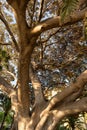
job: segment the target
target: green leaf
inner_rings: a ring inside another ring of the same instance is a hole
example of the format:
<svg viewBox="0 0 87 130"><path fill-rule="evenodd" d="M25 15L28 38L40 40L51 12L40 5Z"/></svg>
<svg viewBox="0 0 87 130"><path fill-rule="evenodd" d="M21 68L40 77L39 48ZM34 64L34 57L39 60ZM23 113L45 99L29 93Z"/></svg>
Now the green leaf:
<svg viewBox="0 0 87 130"><path fill-rule="evenodd" d="M61 10L61 13L60 13L62 21L64 21L64 18L68 16L70 14L72 13L70 12L73 12L77 6L77 4L79 0L63 0L64 3Z"/></svg>
<svg viewBox="0 0 87 130"><path fill-rule="evenodd" d="M2 53L2 57L6 57L7 54L6 51L3 50Z"/></svg>
<svg viewBox="0 0 87 130"><path fill-rule="evenodd" d="M7 98L4 104L4 107L5 111L9 111L11 108L11 99Z"/></svg>
<svg viewBox="0 0 87 130"><path fill-rule="evenodd" d="M0 71L2 71L2 66L0 64Z"/></svg>

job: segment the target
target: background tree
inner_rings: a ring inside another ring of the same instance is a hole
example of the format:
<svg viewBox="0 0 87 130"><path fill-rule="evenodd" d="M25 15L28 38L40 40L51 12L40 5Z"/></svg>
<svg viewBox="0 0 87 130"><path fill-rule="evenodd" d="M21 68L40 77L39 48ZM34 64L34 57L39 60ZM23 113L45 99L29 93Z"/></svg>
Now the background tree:
<svg viewBox="0 0 87 130"><path fill-rule="evenodd" d="M6 1L1 1L0 12L0 17L1 21L5 24L4 28L7 29L5 41L1 40L1 46L5 46L6 50L4 58L6 58L8 53L11 58L8 63L7 70L4 66L0 74L8 81L6 83L3 79L0 83L0 87L2 91L6 91L11 99L12 104L12 108L15 112L14 119L14 123L12 129L14 130L18 129L19 130L51 130L56 129L57 124L65 117L69 115L73 115L82 112L87 111L87 99L86 94L87 72L86 67L87 69L87 58L86 60L87 55L86 50L87 52L87 46L86 39L83 39L83 24L84 26L84 36L86 36L86 17L87 7L86 0L74 0L68 1L70 0L65 1L55 0L56 1L48 0L49 1L43 0L39 1L35 0L25 0L27 1L21 0L8 0ZM53 98L48 99L48 103L44 98L44 94L48 88L47 87L51 88L56 87L58 92ZM31 97L32 93L31 89L33 85L33 92L35 97L31 103ZM1 47L1 56L3 56L3 50L2 52L3 47ZM13 78L14 82L10 82ZM7 15L9 11L9 16ZM43 89L43 94L41 93ZM9 82L9 85L6 84ZM29 85L32 83L32 86ZM1 33L1 37L3 36Z"/></svg>

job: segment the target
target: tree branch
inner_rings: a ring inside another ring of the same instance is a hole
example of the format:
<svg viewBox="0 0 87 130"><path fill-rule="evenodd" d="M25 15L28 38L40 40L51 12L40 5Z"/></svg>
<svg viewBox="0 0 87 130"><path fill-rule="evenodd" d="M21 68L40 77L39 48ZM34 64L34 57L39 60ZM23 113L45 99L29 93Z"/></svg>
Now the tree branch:
<svg viewBox="0 0 87 130"><path fill-rule="evenodd" d="M60 10L63 4L63 1L62 0L58 0L58 9L59 7L58 11L59 13L57 14L60 14Z"/></svg>
<svg viewBox="0 0 87 130"><path fill-rule="evenodd" d="M60 28L59 29L51 34L50 35L46 40L40 41L39 41L41 44L46 42L53 36L59 32ZM48 44L47 46L49 46Z"/></svg>
<svg viewBox="0 0 87 130"><path fill-rule="evenodd" d="M46 126L46 129L48 125L48 130L52 130L57 128L55 128L56 126L63 117L70 115L77 114L81 112L86 112L87 110L87 97L85 97L83 98L78 101L71 103L68 104L60 107L59 105L59 108L55 110L51 110L50 112L44 113L46 114L42 116L41 119L36 128L36 130L42 130L43 126L44 124L44 127L45 125L44 130ZM52 125L49 125L50 124Z"/></svg>
<svg viewBox="0 0 87 130"><path fill-rule="evenodd" d="M64 99L64 104L63 103L61 104L65 105L68 103L74 102L75 100L79 98L79 97L82 93L83 92L83 88L81 88L81 89L71 95L70 95Z"/></svg>
<svg viewBox="0 0 87 130"><path fill-rule="evenodd" d="M34 89L35 97L35 105L34 110L32 114L30 123L29 124L29 130L32 126L35 127L36 126L40 119L40 114L44 109L47 105L42 94L41 85L39 81L38 80L38 79L33 71L33 69L31 65L30 67L30 75L32 83ZM33 121L34 120L36 121Z"/></svg>
<svg viewBox="0 0 87 130"><path fill-rule="evenodd" d="M44 2L44 0L42 0L41 3L40 13L39 18L39 23L42 17L42 14Z"/></svg>
<svg viewBox="0 0 87 130"><path fill-rule="evenodd" d="M52 114L51 112L49 113L53 115L53 123L49 126L48 130L52 130L55 129L56 126L61 119L63 119L63 117L70 115L77 114L81 112L87 112L87 97L85 97L81 99L80 100L73 103L71 103L61 108L62 109L52 111Z"/></svg>
<svg viewBox="0 0 87 130"><path fill-rule="evenodd" d="M12 44L10 43L6 43L0 42L1 47L2 46L6 45L7 46Z"/></svg>
<svg viewBox="0 0 87 130"><path fill-rule="evenodd" d="M87 98L79 99L79 101L76 101L76 98L78 98L82 91L84 86L87 82L87 70L81 74L77 79L75 83L72 84L70 88L66 88L65 90L54 97L53 98L49 103L49 104L46 109L42 112L40 116L41 116L40 120L37 126L36 125L36 130L42 130L43 125L45 125L49 124L49 122L53 125L48 125L50 126L49 129L50 130L52 130L58 122L59 121L64 117L67 115L77 113L83 111L87 111ZM56 103L60 103L55 107L53 108L53 106L55 106ZM63 115L59 115L61 114L60 111L63 111ZM82 101L84 105L83 106L81 105ZM64 115L64 111L66 112ZM53 109L52 111L52 107ZM50 117L51 115L51 119ZM55 109L57 110L54 110Z"/></svg>
<svg viewBox="0 0 87 130"><path fill-rule="evenodd" d="M0 76L0 89L9 95L10 95L13 90L11 86L4 78Z"/></svg>
<svg viewBox="0 0 87 130"><path fill-rule="evenodd" d="M30 68L30 75L32 83L34 88L35 94L35 103L38 104L42 102L44 102L44 98L43 97L41 88L41 84L33 71L32 65Z"/></svg>
<svg viewBox="0 0 87 130"><path fill-rule="evenodd" d="M10 28L8 23L5 19L1 11L0 12L0 18L5 25L13 41L16 49L19 53L19 47L17 41L16 41L14 36Z"/></svg>
<svg viewBox="0 0 87 130"><path fill-rule="evenodd" d="M26 9L27 5L30 0L25 0L27 1L23 0L19 0L20 2L20 6L22 9Z"/></svg>
<svg viewBox="0 0 87 130"><path fill-rule="evenodd" d="M8 4L12 6L15 10L18 10L18 7L20 9L24 9L25 10L27 6L27 5L30 0L25 0L27 1L23 0L14 0L16 1L12 0L7 0Z"/></svg>
<svg viewBox="0 0 87 130"><path fill-rule="evenodd" d="M33 23L33 19L35 10L36 0L34 0L33 9L33 13L31 17L31 21L30 25L32 28Z"/></svg>
<svg viewBox="0 0 87 130"><path fill-rule="evenodd" d="M50 29L58 27L65 26L70 24L70 25L83 19L86 11L87 11L87 8L83 9L84 10L73 12L75 13L71 15L65 19L63 23L61 21L61 17L59 16L52 18L48 18L50 19L44 20L44 21L40 23L31 30L31 36L35 36L36 35L37 36L41 34L43 32Z"/></svg>
<svg viewBox="0 0 87 130"><path fill-rule="evenodd" d="M44 111L43 113L42 111L42 117L43 115L44 114L51 110L55 105L56 104L62 101L67 97L72 94L78 91L80 91L78 90L84 87L84 86L87 82L87 70L83 72L76 80L76 82L71 84L71 87L64 89L64 91L63 91L60 93L59 93L54 97L52 99L49 103L49 104L45 110Z"/></svg>

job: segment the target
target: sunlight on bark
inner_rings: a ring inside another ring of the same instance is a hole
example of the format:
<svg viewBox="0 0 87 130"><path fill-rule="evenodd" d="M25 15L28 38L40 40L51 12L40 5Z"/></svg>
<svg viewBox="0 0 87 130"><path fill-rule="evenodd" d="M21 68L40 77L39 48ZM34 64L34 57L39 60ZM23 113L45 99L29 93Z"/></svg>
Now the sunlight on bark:
<svg viewBox="0 0 87 130"><path fill-rule="evenodd" d="M37 26L33 29L31 33L36 33L36 32L41 30L42 26L43 25L39 25Z"/></svg>

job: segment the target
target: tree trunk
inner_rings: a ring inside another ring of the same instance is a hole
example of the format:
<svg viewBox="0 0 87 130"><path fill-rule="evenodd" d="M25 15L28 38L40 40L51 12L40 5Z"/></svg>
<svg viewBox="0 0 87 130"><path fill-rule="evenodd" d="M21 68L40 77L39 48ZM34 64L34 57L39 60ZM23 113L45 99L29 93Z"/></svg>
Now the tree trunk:
<svg viewBox="0 0 87 130"><path fill-rule="evenodd" d="M27 125L29 121L29 108L30 104L29 95L29 67L31 56L33 50L33 46L30 43L29 36L27 36L27 32L29 28L28 28L25 17L25 10L24 10L20 8L19 11L17 8L16 12L17 10L17 20L19 32L19 38L20 52L19 61L18 76L18 89L17 93L18 101L18 130L27 130Z"/></svg>
<svg viewBox="0 0 87 130"><path fill-rule="evenodd" d="M17 108L16 114L17 114L15 118L17 117L18 128L16 129L21 130L54 130L57 124L62 118L71 114L75 114L83 111L87 111L87 98L84 98L79 101L77 99L76 103L75 101L77 97L76 96L73 100L73 94L83 87L87 81L87 72L83 73L83 75L79 78L78 82L77 82L67 89L67 88L62 92L58 94L54 97L52 99L49 103L50 104L44 102L40 92L40 86L38 82L37 84L37 80L33 82L32 82L35 87L34 87L36 99L35 104L36 106L33 113L31 117L29 119L29 109L30 105L29 92L29 69L30 61L33 49L34 49L36 40L38 36L40 36L41 33L47 30L51 29L55 27L61 27L59 26L70 24L76 22L84 17L84 12L87 11L87 8L78 12L77 13L73 15L73 14L62 23L61 22L61 17L59 16L45 20L36 25L34 28L28 28L26 20L26 13L27 3L30 1L28 0L7 0L10 5L15 9L17 16L17 21L19 33L19 37L20 55L19 65L18 74L18 79L17 104L16 108ZM86 104L82 106L81 105L81 104ZM83 80L83 81L81 80L82 78ZM72 97L71 99L69 98ZM68 101L66 100L69 99ZM55 106L56 104L56 108Z"/></svg>
<svg viewBox="0 0 87 130"><path fill-rule="evenodd" d="M18 130L28 130L27 126L30 119L29 118L29 114L30 100L29 91L30 93L29 86L29 67L32 53L33 49L32 43L28 43L30 44L24 48L22 48L22 51L20 53L20 58L19 67L19 71L18 80L19 78L18 87L18 94L17 92L18 96L17 94L18 100L18 104L19 102L18 107ZM22 36L22 40L24 41L25 39L25 38L24 36L24 40ZM25 40L25 42L24 44L26 45L27 44Z"/></svg>

